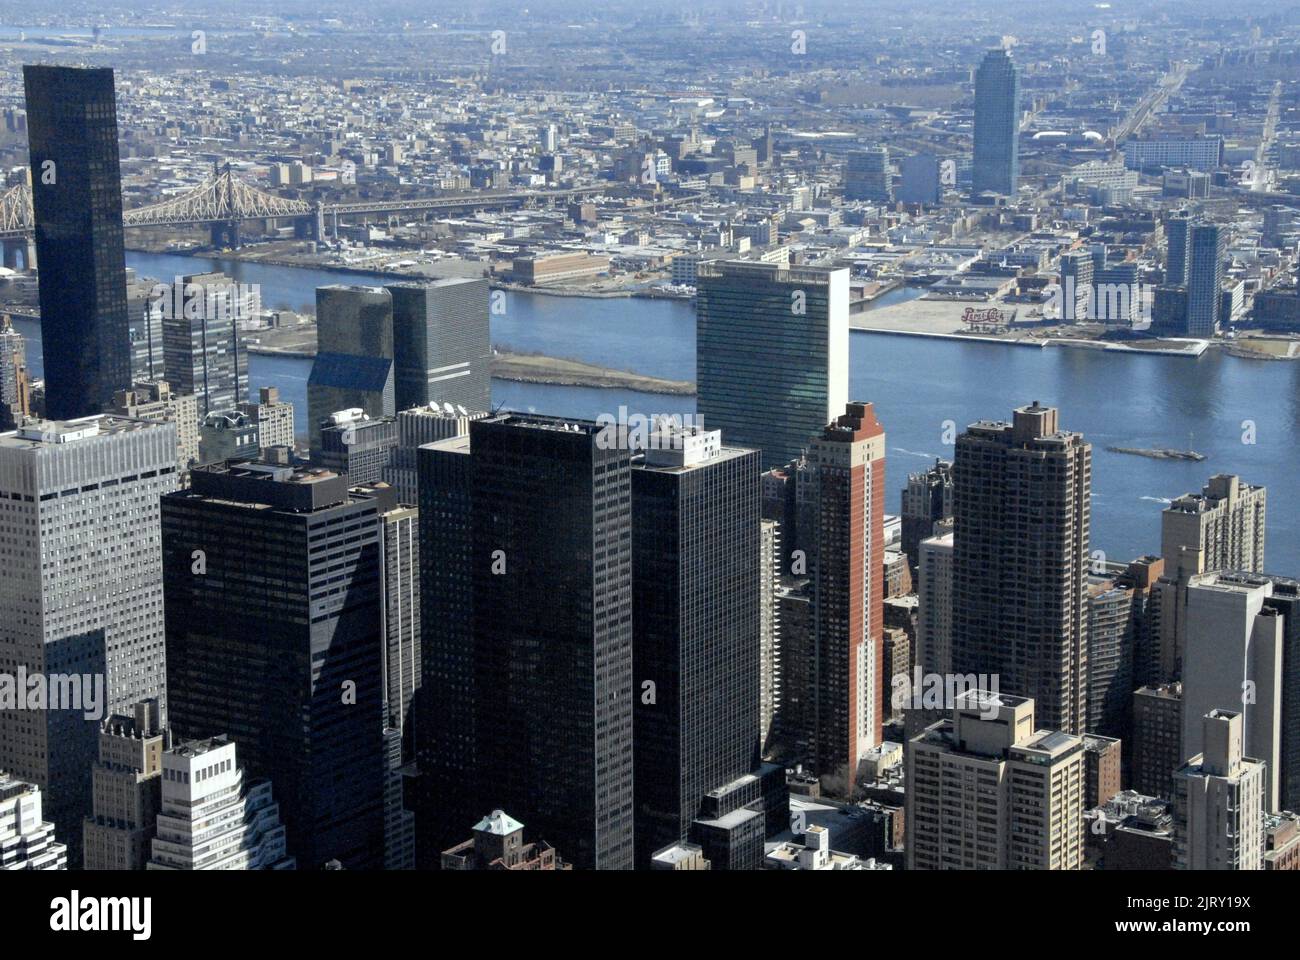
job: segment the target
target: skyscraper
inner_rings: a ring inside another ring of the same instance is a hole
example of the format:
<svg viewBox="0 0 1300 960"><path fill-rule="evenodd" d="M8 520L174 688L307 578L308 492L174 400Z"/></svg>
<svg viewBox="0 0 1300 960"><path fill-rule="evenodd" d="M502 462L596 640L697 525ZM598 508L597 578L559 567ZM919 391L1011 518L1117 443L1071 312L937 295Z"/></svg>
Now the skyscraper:
<svg viewBox="0 0 1300 960"><path fill-rule="evenodd" d="M866 150L854 151L847 155L844 177L845 199L893 203L892 175L888 148L882 146Z"/></svg>
<svg viewBox="0 0 1300 960"><path fill-rule="evenodd" d="M1172 776L1183 762L1182 745L1182 691L1181 682L1155 687L1142 687L1133 693L1133 730L1130 748L1126 751L1131 759L1131 787L1139 794L1172 799Z"/></svg>
<svg viewBox="0 0 1300 960"><path fill-rule="evenodd" d="M308 381L308 421L310 450L314 456L321 450L321 426L334 412L357 408L373 419L395 416L396 408L392 295L382 287L331 285L316 289L318 349Z"/></svg>
<svg viewBox="0 0 1300 960"><path fill-rule="evenodd" d="M764 519L761 523L761 560L759 573L760 627L760 743L765 756L773 744L776 718L780 709L782 674L778 593L781 569L781 526L776 520Z"/></svg>
<svg viewBox="0 0 1300 960"><path fill-rule="evenodd" d="M943 199L943 184L941 174L940 158L932 154L916 154L901 159L901 183L896 195L897 199L905 203L926 204L939 204Z"/></svg>
<svg viewBox="0 0 1300 960"><path fill-rule="evenodd" d="M1264 569L1267 492L1264 487L1247 484L1235 475L1220 474L1212 476L1199 495L1190 493L1176 498L1161 514L1162 555L1167 569L1175 569L1181 549L1201 552L1203 571L1240 570L1259 573Z"/></svg>
<svg viewBox="0 0 1300 960"><path fill-rule="evenodd" d="M220 272L182 276L162 300L163 366L176 393L196 395L200 419L216 412L231 410L247 399L249 381L246 355L239 328L239 319L247 313L241 294L242 288Z"/></svg>
<svg viewBox="0 0 1300 960"><path fill-rule="evenodd" d="M448 409L436 404L399 411L397 416L398 444L391 450L388 465L383 472L383 479L397 489L400 503L414 505L418 504L418 448L425 444L468 434L470 420L488 416L485 411L460 413L453 408Z"/></svg>
<svg viewBox="0 0 1300 960"><path fill-rule="evenodd" d="M238 404L237 408L249 421L257 426L259 448L285 446L291 449L295 446L295 424L293 403L281 402L279 389L275 387L261 387L257 402L245 401Z"/></svg>
<svg viewBox="0 0 1300 960"><path fill-rule="evenodd" d="M1175 869L1189 870L1258 870L1263 868L1266 782L1266 762L1245 755L1242 716L1232 710L1214 709L1200 718L1201 736L1197 738L1204 746L1174 774L1175 837L1174 842Z"/></svg>
<svg viewBox="0 0 1300 960"><path fill-rule="evenodd" d="M116 390L130 386L130 356L117 125L113 69L87 69L42 65L23 66L39 278L47 417L63 421L106 411Z"/></svg>
<svg viewBox="0 0 1300 960"><path fill-rule="evenodd" d="M792 268L752 261L716 261L699 264L697 280L697 411L707 429L721 429L728 442L761 450L764 470L784 465L797 458L810 440L845 409L848 386L848 269Z"/></svg>
<svg viewBox="0 0 1300 960"><path fill-rule="evenodd" d="M1165 279L1166 285L1179 286L1185 285L1187 281L1187 269L1190 252L1192 222L1187 212L1180 212L1173 215L1166 221L1165 228L1167 240L1167 253Z"/></svg>
<svg viewBox="0 0 1300 960"><path fill-rule="evenodd" d="M1061 296L1061 320L1068 322L1081 322L1097 316L1094 289L1094 258L1085 250L1074 250L1062 254L1059 261Z"/></svg>
<svg viewBox="0 0 1300 960"><path fill-rule="evenodd" d="M295 858L286 854L286 836L270 781L260 780L246 783L235 743L222 736L180 743L162 753L161 804L147 870L295 870Z"/></svg>
<svg viewBox="0 0 1300 960"><path fill-rule="evenodd" d="M1083 867L1084 838L1085 744L1081 738L1036 726L1033 700L972 690L958 696L950 720L939 721L911 740L906 754L906 849L908 870L1000 869L1073 870Z"/></svg>
<svg viewBox="0 0 1300 960"><path fill-rule="evenodd" d="M695 839L692 829L707 793L757 770L760 757L760 579L759 455L754 451L723 446L720 432L664 427L651 436L650 445L632 471L633 674L640 687L634 702L634 766L637 866L648 869L652 855L665 846Z"/></svg>
<svg viewBox="0 0 1300 960"><path fill-rule="evenodd" d="M379 868L383 857L384 717L380 507L374 498L349 495L346 478L321 470L254 461L202 467L192 472L190 488L165 498L162 503L172 724L180 737L203 738L227 735L237 742L251 776L272 779L288 833L288 850L303 869L316 869L335 858L347 869Z"/></svg>
<svg viewBox="0 0 1300 960"><path fill-rule="evenodd" d="M920 542L935 535L935 524L952 517L952 463L944 460L936 460L935 464L926 471L909 474L907 485L902 492L901 510L902 546L914 573L917 569Z"/></svg>
<svg viewBox="0 0 1300 960"><path fill-rule="evenodd" d="M490 410L491 355L488 281L474 278L453 278L422 283L388 285L393 309L396 408L402 410L434 403L450 403L471 410Z"/></svg>
<svg viewBox="0 0 1300 960"><path fill-rule="evenodd" d="M373 420L356 410L338 412L332 415L330 424L321 426L319 448L313 452L313 462L326 469L347 475L351 484L368 484L381 480L399 439L396 420L390 416Z"/></svg>
<svg viewBox="0 0 1300 960"><path fill-rule="evenodd" d="M1087 588L1092 446L1079 434L1060 429L1058 410L1035 403L1015 410L1012 423L979 421L957 438L955 458L952 669L957 673L998 673L1001 690L1033 698L1042 724L1049 729L1081 734L1086 724L1087 648Z"/></svg>
<svg viewBox="0 0 1300 960"><path fill-rule="evenodd" d="M116 714L104 721L99 734L99 756L93 772L93 813L83 824L84 870L142 870L148 862L161 804L162 755L165 748L165 735L161 728L158 701L144 701L134 705L131 715Z"/></svg>
<svg viewBox="0 0 1300 960"><path fill-rule="evenodd" d="M631 452L600 440L604 430L593 423L530 415L510 415L471 422L469 434L420 448L423 697L432 705L432 718L417 720L420 773L431 778L416 817L426 850L431 837L450 833L452 844L465 821L447 822L468 799L482 807L515 810L581 869L628 869L633 861Z"/></svg>
<svg viewBox="0 0 1300 960"><path fill-rule="evenodd" d="M1218 572L1193 576L1187 588L1187 625L1183 664L1183 760L1203 750L1201 717L1219 707L1240 714L1243 750L1266 764L1266 805L1270 811L1288 808L1300 799L1283 788L1289 782L1293 790L1300 771L1295 767L1300 730L1300 701L1296 701L1300 654L1300 586L1295 581L1256 574Z"/></svg>
<svg viewBox="0 0 1300 960"><path fill-rule="evenodd" d="M36 785L23 781L0 769L0 871L35 870L66 870L68 865L68 853L66 845L57 840L54 824L43 818L42 791Z"/></svg>
<svg viewBox="0 0 1300 960"><path fill-rule="evenodd" d="M1226 238L1223 228L1214 224L1197 224L1191 229L1187 273L1187 335L1193 337L1211 337L1217 334L1222 320L1222 287L1226 246Z"/></svg>
<svg viewBox="0 0 1300 960"><path fill-rule="evenodd" d="M859 765L868 750L880 743L883 711L880 699L883 631L884 558L885 435L870 403L853 402L811 442L808 459L815 491L818 538L812 573L816 668L816 724L813 763L828 788L842 796L851 796Z"/></svg>
<svg viewBox="0 0 1300 960"><path fill-rule="evenodd" d="M1019 171L1018 143L1020 118L1019 97L1019 72L1007 49L989 50L975 73L974 144L972 179L972 194L991 192L1012 197L1016 196Z"/></svg>
<svg viewBox="0 0 1300 960"><path fill-rule="evenodd" d="M915 662L925 673L946 674L952 673L952 637L953 535L949 527L920 542L917 618L917 645Z"/></svg>
<svg viewBox="0 0 1300 960"><path fill-rule="evenodd" d="M13 327L7 314L0 317L0 432L13 430L30 414L29 385L24 338Z"/></svg>
<svg viewBox="0 0 1300 960"><path fill-rule="evenodd" d="M0 435L0 543L4 544L4 572L0 586L0 673L66 677L80 693L77 709L0 710L0 767L42 788L47 815L54 821L74 867L81 865L82 820L91 813L91 771L96 758L99 721L144 699L157 699L166 721L163 588L159 498L177 488L176 433L174 425L96 416L68 422L35 421L16 432Z"/></svg>

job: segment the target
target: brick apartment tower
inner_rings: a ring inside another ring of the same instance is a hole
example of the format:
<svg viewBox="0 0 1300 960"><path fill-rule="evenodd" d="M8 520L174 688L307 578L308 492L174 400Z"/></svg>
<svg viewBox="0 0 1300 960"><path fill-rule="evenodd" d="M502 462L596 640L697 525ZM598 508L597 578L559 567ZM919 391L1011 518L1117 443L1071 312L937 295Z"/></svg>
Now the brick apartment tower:
<svg viewBox="0 0 1300 960"><path fill-rule="evenodd" d="M808 457L814 488L817 528L814 570L815 701L812 758L828 791L850 796L860 759L881 740L882 713L880 673L883 655L885 435L870 403L849 402L844 413L811 442Z"/></svg>
<svg viewBox="0 0 1300 960"><path fill-rule="evenodd" d="M957 438L954 465L954 519L952 668L955 673L998 673L1002 692L1033 698L1041 727L1077 735L1084 732L1087 715L1087 573L1090 516L1091 446L1080 434L1060 429L1057 409L1034 404L1014 410L1013 423L980 421Z"/></svg>

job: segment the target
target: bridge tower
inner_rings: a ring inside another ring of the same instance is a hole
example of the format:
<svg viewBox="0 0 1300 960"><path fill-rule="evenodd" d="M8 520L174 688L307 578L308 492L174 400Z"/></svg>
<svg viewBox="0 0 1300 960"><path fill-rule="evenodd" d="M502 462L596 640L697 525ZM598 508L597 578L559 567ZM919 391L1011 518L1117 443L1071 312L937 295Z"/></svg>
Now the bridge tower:
<svg viewBox="0 0 1300 960"><path fill-rule="evenodd" d="M231 221L215 222L210 225L210 231L211 245L215 248L227 247L233 249L238 249L240 244L239 221Z"/></svg>

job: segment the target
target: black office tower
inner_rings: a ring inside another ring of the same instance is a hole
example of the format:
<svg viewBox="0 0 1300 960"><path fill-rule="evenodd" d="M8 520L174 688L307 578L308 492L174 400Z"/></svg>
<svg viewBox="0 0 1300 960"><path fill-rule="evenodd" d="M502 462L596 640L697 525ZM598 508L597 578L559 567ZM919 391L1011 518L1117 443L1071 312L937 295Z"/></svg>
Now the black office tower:
<svg viewBox="0 0 1300 960"><path fill-rule="evenodd" d="M512 414L471 423L469 435L419 449L424 695L434 708L417 716L417 755L422 775L436 780L422 792L424 800L455 795L484 809L503 808L552 844L577 868L628 869L633 859L631 459L628 451L604 446L594 423ZM454 812L423 806L417 817L422 861L451 826L439 821Z"/></svg>
<svg viewBox="0 0 1300 960"><path fill-rule="evenodd" d="M710 840L694 824L697 819L757 819L752 831L760 837L754 862L735 865L756 870L762 863L762 810L705 808L706 795L760 769L760 454L756 451L722 446L720 432L658 433L632 471L633 547L634 754L636 864L649 869L651 855L672 843Z"/></svg>
<svg viewBox="0 0 1300 960"><path fill-rule="evenodd" d="M271 778L287 832L288 848L302 869L316 869L335 858L347 869L380 869L384 854L384 755L385 696L382 688L381 505L374 497L349 494L346 478L326 471L247 461L193 470L190 489L162 498L164 584L168 627L170 720L180 738L229 734L251 776Z"/></svg>
<svg viewBox="0 0 1300 960"><path fill-rule="evenodd" d="M403 410L432 403L458 405L469 411L490 410L491 360L488 283L485 279L457 278L424 283L396 284L387 288L392 298L397 410Z"/></svg>
<svg viewBox="0 0 1300 960"><path fill-rule="evenodd" d="M24 65L24 76L40 299L47 417L54 420L72 419L111 409L114 391L130 386L130 354L114 80L113 70Z"/></svg>

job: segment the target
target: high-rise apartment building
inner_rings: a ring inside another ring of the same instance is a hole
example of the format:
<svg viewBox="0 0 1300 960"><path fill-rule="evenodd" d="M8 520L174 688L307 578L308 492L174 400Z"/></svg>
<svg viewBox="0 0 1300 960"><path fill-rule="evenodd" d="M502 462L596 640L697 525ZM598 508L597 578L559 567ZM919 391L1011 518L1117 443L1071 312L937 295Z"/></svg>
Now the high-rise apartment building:
<svg viewBox="0 0 1300 960"><path fill-rule="evenodd" d="M1197 739L1203 746L1174 775L1175 834L1174 839L1174 868L1193 870L1263 870L1266 803L1266 762L1245 755L1242 716L1230 710L1215 709L1200 718L1202 733Z"/></svg>
<svg viewBox="0 0 1300 960"><path fill-rule="evenodd" d="M1175 499L1161 514L1162 555L1169 570L1174 569L1181 550L1199 551L1202 555L1201 569L1205 572L1224 570L1240 570L1260 573L1264 568L1265 542L1266 488L1245 483L1236 475L1220 474L1211 477L1200 494L1189 493Z"/></svg>
<svg viewBox="0 0 1300 960"><path fill-rule="evenodd" d="M1191 247L1191 235L1193 222L1187 212L1179 212L1169 217L1165 224L1165 230L1167 241L1167 251L1165 277L1165 284L1173 286L1184 286L1187 282L1187 270Z"/></svg>
<svg viewBox="0 0 1300 960"><path fill-rule="evenodd" d="M1059 277L1061 292L1061 320L1067 322L1082 322L1097 316L1095 285L1095 265L1093 257L1086 250L1074 250L1063 253L1059 260Z"/></svg>
<svg viewBox="0 0 1300 960"><path fill-rule="evenodd" d="M919 558L919 546L922 541L935 535L935 523L952 518L952 463L937 459L935 464L925 471L909 474L907 485L902 491L901 510L902 547L915 575Z"/></svg>
<svg viewBox="0 0 1300 960"><path fill-rule="evenodd" d="M162 753L161 806L147 870L296 870L294 858L286 853L286 835L273 794L273 783L263 780L246 783L235 743L222 736L180 743Z"/></svg>
<svg viewBox="0 0 1300 960"><path fill-rule="evenodd" d="M884 584L885 433L870 403L853 402L811 442L807 457L816 498L817 545L812 574L816 670L814 747L811 758L825 786L845 797L852 794L860 762L869 750L880 743L883 706L880 702Z"/></svg>
<svg viewBox="0 0 1300 960"><path fill-rule="evenodd" d="M952 641L953 535L950 531L941 533L920 542L917 617L917 645L915 662L925 673L948 674L952 672Z"/></svg>
<svg viewBox="0 0 1300 960"><path fill-rule="evenodd" d="M8 315L0 315L0 432L13 430L31 414L29 376L26 364L25 340L13 327Z"/></svg>
<svg viewBox="0 0 1300 960"><path fill-rule="evenodd" d="M1033 698L1043 726L1075 734L1083 732L1087 717L1087 586L1092 448L1080 434L1060 429L1058 410L1035 403L1015 410L1012 423L979 421L957 438L955 458L952 669L957 673L999 674L1001 690Z"/></svg>
<svg viewBox="0 0 1300 960"><path fill-rule="evenodd" d="M521 414L473 421L468 435L420 448L420 516L423 695L431 706L431 716L417 719L417 754L424 786L417 818L423 850L438 837L459 833L465 803L516 811L559 847L577 868L629 869L633 862L632 482L631 452L605 440L606 430L593 423Z"/></svg>
<svg viewBox="0 0 1300 960"><path fill-rule="evenodd" d="M162 504L172 724L179 736L201 738L228 735L237 742L251 776L273 780L288 833L288 851L305 870L336 859L347 869L379 868L383 855L384 718L382 611L383 559L379 504L374 497L350 495L347 478L324 470L248 460L193 470L190 488L165 498Z"/></svg>
<svg viewBox="0 0 1300 960"><path fill-rule="evenodd" d="M1077 736L1036 728L1033 700L973 690L958 695L951 720L941 720L911 740L906 754L906 849L908 870L1009 869L1082 869L1084 850L1085 743Z"/></svg>
<svg viewBox="0 0 1300 960"><path fill-rule="evenodd" d="M1188 250L1187 273L1187 335L1193 337L1215 337L1226 318L1222 310L1222 284L1225 273L1226 235L1224 228L1214 224L1197 224L1192 227Z"/></svg>
<svg viewBox="0 0 1300 960"><path fill-rule="evenodd" d="M129 386L131 377L117 121L113 69L23 65L39 282L47 417L55 421L79 418L107 410L116 390Z"/></svg>
<svg viewBox="0 0 1300 960"><path fill-rule="evenodd" d="M84 870L143 870L148 862L161 803L162 756L166 746L157 701L144 701L134 705L131 715L116 714L103 722L99 735L99 756L93 772L93 813L83 824Z"/></svg>
<svg viewBox="0 0 1300 960"><path fill-rule="evenodd" d="M798 458L811 439L844 410L848 388L848 269L792 268L752 261L714 261L700 264L697 277L697 412L705 429L720 429L730 442L761 450L764 470L782 466Z"/></svg>
<svg viewBox="0 0 1300 960"><path fill-rule="evenodd" d="M1084 808L1090 810L1105 805L1120 792L1122 777L1122 743L1119 739L1093 734L1086 734L1082 737L1085 747L1085 791L1083 800Z"/></svg>
<svg viewBox="0 0 1300 960"><path fill-rule="evenodd" d="M1007 49L989 50L975 73L974 146L972 177L972 192L977 195L988 192L1014 197L1017 192L1019 169L1018 147L1020 118L1019 97L1019 72Z"/></svg>
<svg viewBox="0 0 1300 960"><path fill-rule="evenodd" d="M276 446L283 446L293 449L295 444L295 411L292 403L281 401L279 389L275 387L261 387L256 402L246 401L238 404L237 408L249 421L257 426L259 447L263 449Z"/></svg>
<svg viewBox="0 0 1300 960"><path fill-rule="evenodd" d="M1128 752L1130 759L1130 782L1132 789L1143 795L1172 799L1173 773L1181 766L1184 759L1182 751L1183 724L1182 715L1182 684L1175 682L1167 685L1143 687L1134 692L1132 735Z"/></svg>
<svg viewBox="0 0 1300 960"><path fill-rule="evenodd" d="M91 813L92 779L100 720L145 699L157 699L166 719L163 588L159 500L178 486L175 426L99 415L65 422L35 421L16 432L0 435L0 594L0 674L66 678L80 695L61 709L0 711L0 767L42 788L46 813L67 845L72 866L81 865L82 820Z"/></svg>
<svg viewBox="0 0 1300 960"><path fill-rule="evenodd" d="M1108 565L1108 570L1090 577L1087 598L1088 631L1087 728L1090 733L1127 740L1131 726L1132 691L1137 687L1137 664L1143 650L1152 644L1148 629L1152 590L1163 568L1161 558L1147 556L1126 565Z"/></svg>
<svg viewBox="0 0 1300 960"><path fill-rule="evenodd" d="M760 586L761 566L758 452L723 446L721 432L660 427L632 469L632 575L633 675L641 688L633 703L636 865L648 869L652 855L669 844L696 840L692 829L708 793L756 770L760 761Z"/></svg>

